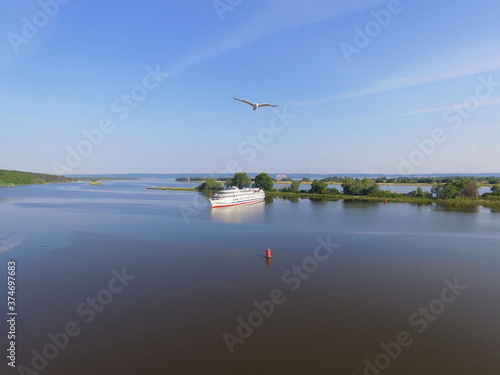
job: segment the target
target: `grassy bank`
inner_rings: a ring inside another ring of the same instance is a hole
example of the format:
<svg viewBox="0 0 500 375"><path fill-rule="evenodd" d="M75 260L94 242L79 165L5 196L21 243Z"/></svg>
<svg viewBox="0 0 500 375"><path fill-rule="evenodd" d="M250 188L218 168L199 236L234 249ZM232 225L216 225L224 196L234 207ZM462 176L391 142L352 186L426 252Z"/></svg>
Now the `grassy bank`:
<svg viewBox="0 0 500 375"><path fill-rule="evenodd" d="M395 197L356 196L331 194L298 193L274 191L265 191L266 197L301 198L310 198L314 199L338 201L338 200L349 201L372 202L410 203L421 204L428 204L435 203L449 206L462 207L478 205L482 205L488 207L500 208L500 197L490 197L486 198L482 197L474 198L439 199L432 198L410 197L405 196ZM187 191L198 191L194 188L166 187L149 187L145 189L154 190Z"/></svg>
<svg viewBox="0 0 500 375"><path fill-rule="evenodd" d="M59 176L47 174L27 172L0 169L0 183L4 186L26 185L39 184L53 183L60 182L72 182L76 179L68 178L63 176Z"/></svg>
<svg viewBox="0 0 500 375"><path fill-rule="evenodd" d="M336 200L351 201L378 202L413 203L424 204L434 203L459 207L464 206L481 205L489 207L500 207L500 197L493 197L483 198L485 197L469 198L441 199L430 198L412 197L400 196L402 197L386 197L364 196L337 195L329 194L296 193L288 192L270 192L266 192L266 196L271 197L310 198L317 199L338 201Z"/></svg>
<svg viewBox="0 0 500 375"><path fill-rule="evenodd" d="M181 191L197 191L196 188L189 188L171 187L149 187L145 189L154 190L164 190Z"/></svg>
<svg viewBox="0 0 500 375"><path fill-rule="evenodd" d="M396 197L398 198L390 197L354 196L337 194L326 194L304 193L280 192L279 191L273 192L266 191L265 195L271 197L285 197L308 198L330 200L360 201L381 202L387 201L388 202L400 202L404 203L408 202L419 203L430 203L436 200L428 198L406 197Z"/></svg>

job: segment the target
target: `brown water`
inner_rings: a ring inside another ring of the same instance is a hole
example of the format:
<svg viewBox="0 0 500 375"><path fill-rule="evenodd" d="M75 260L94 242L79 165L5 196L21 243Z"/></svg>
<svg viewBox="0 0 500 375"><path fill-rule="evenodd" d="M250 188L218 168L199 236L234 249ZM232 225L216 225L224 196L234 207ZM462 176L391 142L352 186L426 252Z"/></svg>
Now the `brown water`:
<svg viewBox="0 0 500 375"><path fill-rule="evenodd" d="M354 374L500 374L500 280L499 265L500 215L482 207L470 212L448 211L438 207L403 204L374 204L275 200L271 203L220 211L193 204L194 192L145 191L144 186L167 185L161 181L109 182L100 187L78 184L0 189L0 244L16 245L0 254L0 265L4 270L9 259L17 261L17 365L33 368L32 359L37 353L53 359L34 359L43 374ZM51 351L49 333L56 335L70 323L75 338L59 334L61 348ZM2 375L23 373L8 367L6 357L0 365ZM188 224L182 214L186 208L194 208ZM271 299L280 303L264 302L266 317L255 305ZM263 257L266 247L273 249L272 262ZM241 321L249 321L255 326L238 330ZM129 279L120 283L116 275L123 272ZM320 247L318 239L338 245ZM222 335L235 339L228 347ZM383 343L389 346L392 357L383 350ZM6 286L2 285L2 299L5 305ZM6 332L0 341L7 350ZM95 305L89 305L87 298L97 298ZM459 285L454 294L448 283Z"/></svg>

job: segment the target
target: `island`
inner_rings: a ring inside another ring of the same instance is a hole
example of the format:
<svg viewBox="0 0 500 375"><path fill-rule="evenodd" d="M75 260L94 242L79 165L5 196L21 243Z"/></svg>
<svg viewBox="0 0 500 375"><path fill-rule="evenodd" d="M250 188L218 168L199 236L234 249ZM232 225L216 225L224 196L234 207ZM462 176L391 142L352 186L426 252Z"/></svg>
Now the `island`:
<svg viewBox="0 0 500 375"><path fill-rule="evenodd" d="M183 177L176 180L182 182L203 182L196 188L147 188L158 190L171 190L194 191L208 193L221 190L225 186L235 186L243 188L252 186L264 190L267 197L298 198L307 198L321 200L332 200L355 201L418 203L423 204L437 203L456 206L479 205L490 207L500 208L500 178L495 176L489 177L477 177L471 176L410 178L406 177L388 178L384 177L366 178L337 177L309 180L295 180L277 181L266 173L261 173L251 178L244 172L238 172L231 178L224 179L210 178L189 178ZM420 186L408 193L396 193L380 189L380 185L426 185L431 186L430 192L425 191ZM490 186L492 191L479 195L480 186ZM276 183L285 183L290 186L279 189L274 187ZM300 185L310 185L310 189L300 189ZM336 184L340 185L343 190L328 186Z"/></svg>

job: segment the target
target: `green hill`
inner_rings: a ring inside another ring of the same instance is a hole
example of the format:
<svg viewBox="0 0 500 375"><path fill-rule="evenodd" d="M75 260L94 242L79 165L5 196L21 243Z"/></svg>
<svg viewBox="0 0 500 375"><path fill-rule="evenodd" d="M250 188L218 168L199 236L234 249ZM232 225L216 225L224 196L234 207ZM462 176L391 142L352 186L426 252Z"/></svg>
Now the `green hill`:
<svg viewBox="0 0 500 375"><path fill-rule="evenodd" d="M7 185L11 184L18 185L41 184L57 182L67 182L74 181L74 179L68 178L63 176L59 176L47 174L26 172L7 170L0 169L0 185Z"/></svg>

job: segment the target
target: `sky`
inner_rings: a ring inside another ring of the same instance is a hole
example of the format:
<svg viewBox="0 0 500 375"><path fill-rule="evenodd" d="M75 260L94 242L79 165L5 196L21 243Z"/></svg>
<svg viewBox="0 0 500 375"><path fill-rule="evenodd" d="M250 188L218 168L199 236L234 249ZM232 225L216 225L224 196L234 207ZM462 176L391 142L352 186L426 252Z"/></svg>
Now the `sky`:
<svg viewBox="0 0 500 375"><path fill-rule="evenodd" d="M233 173L237 171L277 173L367 173L380 174L499 173L500 149L500 6L493 1L369 0L277 0L137 1L25 0L0 3L0 168L57 174L152 173ZM235 101L233 97L280 106L253 109L249 105Z"/></svg>

